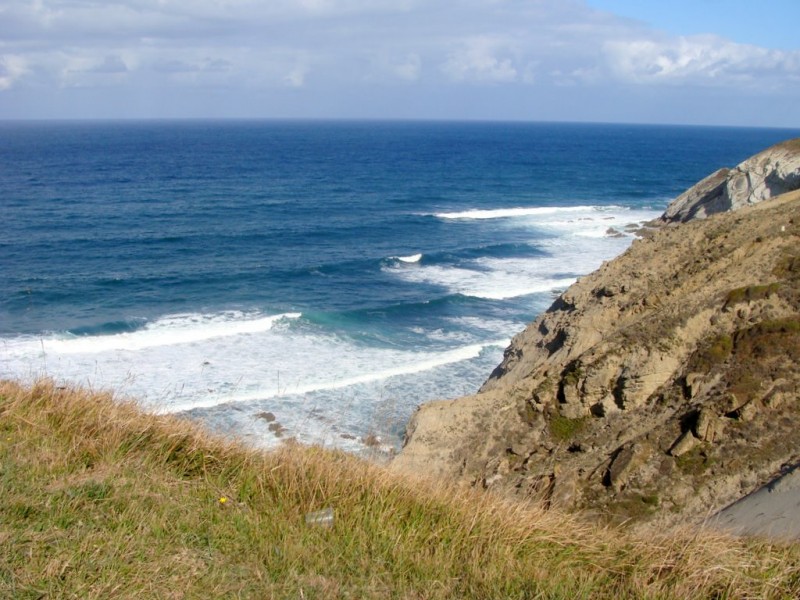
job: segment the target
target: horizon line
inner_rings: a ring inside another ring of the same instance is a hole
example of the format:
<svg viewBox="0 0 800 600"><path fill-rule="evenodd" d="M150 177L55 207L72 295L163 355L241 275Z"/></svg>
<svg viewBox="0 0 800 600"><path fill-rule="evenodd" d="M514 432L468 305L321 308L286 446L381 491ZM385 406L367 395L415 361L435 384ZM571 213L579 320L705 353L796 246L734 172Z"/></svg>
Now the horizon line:
<svg viewBox="0 0 800 600"><path fill-rule="evenodd" d="M394 123L461 124L560 125L670 127L705 128L791 130L800 131L800 126L778 125L707 124L701 123L626 121L559 120L464 118L387 117L257 117L205 116L177 117L32 117L10 118L0 117L0 124L41 124L142 123L305 123L377 123L390 124Z"/></svg>

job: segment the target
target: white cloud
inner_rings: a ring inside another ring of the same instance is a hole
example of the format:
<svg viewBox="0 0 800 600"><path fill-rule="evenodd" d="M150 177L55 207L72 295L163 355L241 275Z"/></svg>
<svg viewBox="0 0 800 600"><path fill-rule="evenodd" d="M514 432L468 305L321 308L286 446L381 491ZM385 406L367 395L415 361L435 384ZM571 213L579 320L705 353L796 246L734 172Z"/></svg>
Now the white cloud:
<svg viewBox="0 0 800 600"><path fill-rule="evenodd" d="M402 60L392 65L392 71L398 79L409 82L417 81L421 75L422 63L420 56L417 54L411 53Z"/></svg>
<svg viewBox="0 0 800 600"><path fill-rule="evenodd" d="M715 36L706 35L662 40L646 39L607 42L604 47L609 66L615 75L625 80L636 83L681 85L686 84L719 86L758 85L768 82L778 84L786 77L796 79L800 76L800 51L791 52L765 49L749 45L737 44Z"/></svg>
<svg viewBox="0 0 800 600"><path fill-rule="evenodd" d="M114 85L129 91L131 97L152 95L149 105L158 108L161 96L178 105L182 93L201 103L200 86L241 98L241 105L266 106L264 95L284 93L295 106L312 107L318 113L334 105L357 111L353 98L375 111L370 92L388 98L404 94L404 106L424 107L443 102L467 101L459 87L470 86L472 99L500 93L521 104L526 97L547 98L563 94L570 106L593 104L590 96L600 89L648 90L686 85L736 90L779 88L800 94L800 51L778 51L739 44L715 36L669 37L639 23L589 8L583 0L230 0L3 0L0 6L0 93L14 88L20 114L25 111L24 92L41 99L47 89L97 87L96 103L115 101L103 92ZM331 100L337 93L343 99L336 105Z"/></svg>
<svg viewBox="0 0 800 600"><path fill-rule="evenodd" d="M101 63L95 65L87 70L87 72L101 73L105 74L124 73L129 71L125 62L119 55L107 55Z"/></svg>
<svg viewBox="0 0 800 600"><path fill-rule="evenodd" d="M97 58L93 54L78 50L71 52L64 52L58 55L55 69L58 74L59 86L63 88L84 88L116 86L122 85L126 82L129 69L124 59L118 55L108 55L103 58Z"/></svg>
<svg viewBox="0 0 800 600"><path fill-rule="evenodd" d="M390 54L386 51L376 54L372 54L366 57L368 66L360 82L373 83L393 83L412 84L418 81L422 74L423 63L420 55L414 52Z"/></svg>
<svg viewBox="0 0 800 600"><path fill-rule="evenodd" d="M288 87L297 88L303 87L307 71L306 67L302 66L298 66L293 69L285 76L283 81Z"/></svg>
<svg viewBox="0 0 800 600"><path fill-rule="evenodd" d="M207 56L219 56L231 66L230 54L278 55L287 53L324 56L327 81L353 82L364 78L359 63L368 60L399 81L414 82L421 77L422 64L437 65L446 82L502 84L527 83L583 84L608 78L648 85L689 81L717 85L732 85L781 75L796 78L800 69L799 53L772 51L712 37L666 38L635 23L592 10L578 0L462 0L458 1L314 0L134 0L110 2L98 0L7 0L0 14L0 48L47 69L62 55L92 55L97 67L109 73L117 66L103 61L124 54L131 59L118 72L135 70L137 64L161 72L209 72L199 64ZM303 67L281 65L279 80L294 86L306 82L313 66L305 63ZM249 79L273 83L275 67L269 60L262 65L251 63L245 66L264 72ZM7 67L3 82L19 76ZM158 58L146 58L151 49L158 48ZM53 76L70 67L61 65Z"/></svg>
<svg viewBox="0 0 800 600"><path fill-rule="evenodd" d="M23 76L28 71L25 59L19 56L11 55L0 56L0 91L11 89L17 80Z"/></svg>
<svg viewBox="0 0 800 600"><path fill-rule="evenodd" d="M461 43L458 48L450 52L448 57L442 66L442 71L452 80L458 82L499 83L509 83L517 80L518 72L502 41L486 36L482 36L467 40Z"/></svg>

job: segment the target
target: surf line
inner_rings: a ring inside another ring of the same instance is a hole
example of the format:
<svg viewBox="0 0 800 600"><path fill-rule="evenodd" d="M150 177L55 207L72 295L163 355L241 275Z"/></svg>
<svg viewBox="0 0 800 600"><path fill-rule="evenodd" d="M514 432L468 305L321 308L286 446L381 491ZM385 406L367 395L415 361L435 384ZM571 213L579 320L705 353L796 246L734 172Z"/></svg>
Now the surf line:
<svg viewBox="0 0 800 600"><path fill-rule="evenodd" d="M285 313L260 318L239 320L207 319L200 315L179 316L183 318L170 317L158 320L138 331L111 335L85 336L76 336L58 339L45 339L44 344L48 351L60 354L94 354L109 351L138 351L158 347L195 343L217 338L265 332L271 330L276 323L284 319L299 319L302 313Z"/></svg>
<svg viewBox="0 0 800 600"><path fill-rule="evenodd" d="M256 391L233 396L219 396L171 405L151 407L150 411L156 414L174 414L197 409L212 408L221 405L288 396L295 396L319 391L340 389L359 384L370 383L398 376L415 374L462 361L477 358L484 349L492 347L505 348L510 342L510 338L466 346L445 352L438 356L426 361L408 364L377 372L357 376L331 382L323 382L296 387L280 389L272 391Z"/></svg>

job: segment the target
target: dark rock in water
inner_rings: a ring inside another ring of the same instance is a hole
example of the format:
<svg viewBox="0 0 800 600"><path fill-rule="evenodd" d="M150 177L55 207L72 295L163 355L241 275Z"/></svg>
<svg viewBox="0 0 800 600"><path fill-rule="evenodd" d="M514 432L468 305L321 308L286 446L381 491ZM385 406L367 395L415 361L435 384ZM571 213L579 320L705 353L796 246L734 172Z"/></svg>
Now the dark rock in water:
<svg viewBox="0 0 800 600"><path fill-rule="evenodd" d="M281 424L277 422L272 422L267 428L277 437L282 437L286 430Z"/></svg>

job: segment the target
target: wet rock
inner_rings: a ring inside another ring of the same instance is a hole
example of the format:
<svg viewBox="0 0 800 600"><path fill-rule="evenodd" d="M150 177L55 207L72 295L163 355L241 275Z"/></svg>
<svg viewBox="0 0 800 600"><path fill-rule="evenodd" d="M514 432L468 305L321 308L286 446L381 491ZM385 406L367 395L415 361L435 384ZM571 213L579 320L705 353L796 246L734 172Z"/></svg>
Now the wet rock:
<svg viewBox="0 0 800 600"><path fill-rule="evenodd" d="M275 436L279 438L283 436L283 435L286 430L279 422L274 422L269 424L268 428Z"/></svg>

